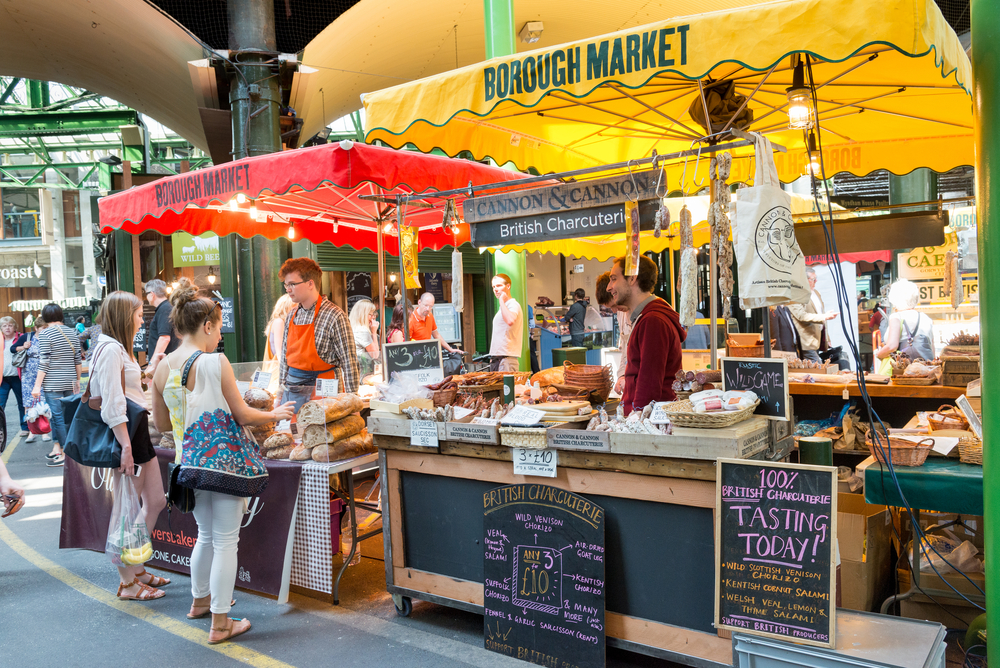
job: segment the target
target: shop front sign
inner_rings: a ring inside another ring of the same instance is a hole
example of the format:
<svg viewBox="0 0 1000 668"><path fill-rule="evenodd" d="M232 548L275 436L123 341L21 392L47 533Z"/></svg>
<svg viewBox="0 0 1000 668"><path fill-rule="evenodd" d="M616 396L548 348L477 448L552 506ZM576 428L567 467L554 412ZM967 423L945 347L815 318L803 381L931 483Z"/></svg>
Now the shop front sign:
<svg viewBox="0 0 1000 668"><path fill-rule="evenodd" d="M897 269L899 277L914 280L943 279L944 275L946 255L948 251L957 252L957 244L952 243L943 246L914 248L911 252L897 254Z"/></svg>
<svg viewBox="0 0 1000 668"><path fill-rule="evenodd" d="M556 213L548 212L471 224L471 242L474 247L514 245L551 240L601 236L626 232L625 203L590 208L569 210ZM659 204L657 200L645 200L638 203L641 230L652 230L654 226L654 216Z"/></svg>
<svg viewBox="0 0 1000 668"><path fill-rule="evenodd" d="M172 236L173 265L177 267L214 266L219 264L219 237L212 233L208 233L195 237L185 232L174 232Z"/></svg>
<svg viewBox="0 0 1000 668"><path fill-rule="evenodd" d="M919 305L929 305L933 303L937 303L941 304L950 303L950 296L945 290L943 280L930 281L917 283L919 290ZM963 280L963 302L978 302L978 278L972 278Z"/></svg>

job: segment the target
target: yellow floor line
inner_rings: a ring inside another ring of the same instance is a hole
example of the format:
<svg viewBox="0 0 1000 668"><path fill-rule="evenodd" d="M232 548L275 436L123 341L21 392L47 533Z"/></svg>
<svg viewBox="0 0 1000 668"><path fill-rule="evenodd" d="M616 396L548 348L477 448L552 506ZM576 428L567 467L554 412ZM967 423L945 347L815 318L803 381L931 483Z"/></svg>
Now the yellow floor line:
<svg viewBox="0 0 1000 668"><path fill-rule="evenodd" d="M13 452L22 439L19 432L14 441L9 444L3 453L0 457L5 464L8 462Z"/></svg>
<svg viewBox="0 0 1000 668"><path fill-rule="evenodd" d="M208 645L208 633L179 620L154 611L155 603L120 601L115 594L104 590L44 557L25 543L4 525L0 523L0 539L18 554L44 572L83 594L118 611L123 612L186 640L248 665L260 668L294 668L287 664L271 657L239 645L237 641L216 645Z"/></svg>

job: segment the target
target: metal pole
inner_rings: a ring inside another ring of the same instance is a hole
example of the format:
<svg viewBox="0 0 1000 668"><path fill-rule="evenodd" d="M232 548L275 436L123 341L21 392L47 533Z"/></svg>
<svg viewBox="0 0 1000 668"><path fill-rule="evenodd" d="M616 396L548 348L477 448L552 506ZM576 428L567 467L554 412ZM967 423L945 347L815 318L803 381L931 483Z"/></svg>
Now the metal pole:
<svg viewBox="0 0 1000 668"><path fill-rule="evenodd" d="M1000 2L996 0L971 0L971 16L974 107L976 114L974 128L978 231L978 251L983 258L1000 256L1000 207L993 207L992 196L996 192L1000 205L1000 166L995 158L1000 157L1000 54L995 45L1000 41ZM994 460L992 435L1000 428L1000 381L994 381L991 373L984 373L982 377L982 413L984 434L983 471L985 551L996 555L1000 549L1000 530L995 523L1000 512L1000 461ZM1000 362L1000 265L986 260L979 265L980 292L981 364L984 370L992 368L993 362ZM986 589L988 633L1000 638L1000 578L992 577L987 580ZM1000 644L995 642L988 654L1000 663ZM993 282L998 283L998 292L992 292ZM998 178L993 178L993 167L998 169Z"/></svg>
<svg viewBox="0 0 1000 668"><path fill-rule="evenodd" d="M396 210L397 218L398 245L400 273L399 277L400 283L400 288L401 302L403 309L403 326L404 340L409 340L406 284L406 280L402 246L402 229L404 222L403 208L405 200L401 197L397 197L397 206Z"/></svg>
<svg viewBox="0 0 1000 668"><path fill-rule="evenodd" d="M717 296L718 291L716 265L718 261L716 249L714 243L710 243L709 275L710 309L710 360L712 369L717 369L718 343L717 318L718 309ZM710 212L715 202L715 188L710 186ZM714 240L714 228L711 232Z"/></svg>
<svg viewBox="0 0 1000 668"><path fill-rule="evenodd" d="M383 380L386 367L385 339L384 332L388 331L385 321L385 291L386 293L384 250L383 229L384 221L380 220L377 223L378 272L379 276L379 298L378 302L379 306L379 320L381 324L380 342L379 343L382 354L382 358Z"/></svg>

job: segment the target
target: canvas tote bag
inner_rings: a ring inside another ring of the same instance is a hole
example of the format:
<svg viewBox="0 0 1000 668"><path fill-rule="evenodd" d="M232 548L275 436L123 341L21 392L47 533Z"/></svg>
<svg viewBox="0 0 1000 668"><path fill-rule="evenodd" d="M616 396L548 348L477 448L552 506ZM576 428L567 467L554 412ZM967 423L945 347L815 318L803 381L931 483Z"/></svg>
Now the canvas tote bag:
<svg viewBox="0 0 1000 668"><path fill-rule="evenodd" d="M804 257L797 242L790 208L791 198L780 186L770 141L761 135L754 134L756 158L754 186L737 190L734 243L734 250L738 266L739 290L743 309L757 308L791 302L808 303L811 293L806 279Z"/></svg>

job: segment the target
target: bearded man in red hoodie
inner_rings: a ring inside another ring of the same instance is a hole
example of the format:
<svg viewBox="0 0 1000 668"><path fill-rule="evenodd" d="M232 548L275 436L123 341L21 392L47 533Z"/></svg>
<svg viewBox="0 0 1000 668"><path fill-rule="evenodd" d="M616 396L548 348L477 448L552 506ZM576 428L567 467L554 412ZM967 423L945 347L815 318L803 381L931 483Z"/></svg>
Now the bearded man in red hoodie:
<svg viewBox="0 0 1000 668"><path fill-rule="evenodd" d="M657 282L658 271L654 262L645 256L640 256L638 276L624 276L625 258L621 256L615 260L610 273L611 277L607 289L617 304L629 309L633 327L628 344L624 391L621 402L626 416L634 410L641 410L652 401L671 401L677 399L672 387L676 372L682 368L681 344L688 334L680 324L678 315L666 301L651 294Z"/></svg>

